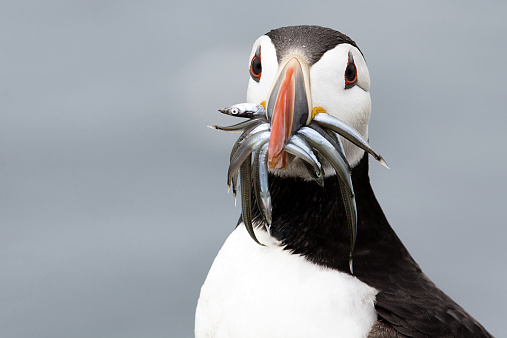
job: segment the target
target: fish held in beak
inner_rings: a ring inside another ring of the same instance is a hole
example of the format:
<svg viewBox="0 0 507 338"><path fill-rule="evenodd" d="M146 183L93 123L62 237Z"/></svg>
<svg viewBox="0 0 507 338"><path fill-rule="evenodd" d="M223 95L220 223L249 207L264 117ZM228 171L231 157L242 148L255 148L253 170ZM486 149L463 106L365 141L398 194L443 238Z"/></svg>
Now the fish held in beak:
<svg viewBox="0 0 507 338"><path fill-rule="evenodd" d="M311 105L309 92L307 84L307 76L303 70L302 63L298 57L290 57L286 62L275 82L267 103L267 114L271 127L271 135L269 140L268 155L268 165L270 169L285 169L289 163L289 158L284 148L291 136L302 126L309 120L309 114Z"/></svg>

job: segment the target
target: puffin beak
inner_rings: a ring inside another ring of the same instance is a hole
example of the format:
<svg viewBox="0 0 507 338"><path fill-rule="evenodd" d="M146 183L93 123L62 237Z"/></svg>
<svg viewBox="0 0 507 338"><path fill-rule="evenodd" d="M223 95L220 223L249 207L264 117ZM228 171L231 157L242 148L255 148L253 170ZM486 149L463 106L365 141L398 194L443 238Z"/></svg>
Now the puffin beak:
<svg viewBox="0 0 507 338"><path fill-rule="evenodd" d="M289 139L299 128L308 123L311 119L311 99L309 87L309 72L305 62L299 56L292 56L285 61L275 81L266 105L267 118L271 125L271 132L268 149L268 164L269 168L283 169L287 167L289 163L287 153L283 150Z"/></svg>

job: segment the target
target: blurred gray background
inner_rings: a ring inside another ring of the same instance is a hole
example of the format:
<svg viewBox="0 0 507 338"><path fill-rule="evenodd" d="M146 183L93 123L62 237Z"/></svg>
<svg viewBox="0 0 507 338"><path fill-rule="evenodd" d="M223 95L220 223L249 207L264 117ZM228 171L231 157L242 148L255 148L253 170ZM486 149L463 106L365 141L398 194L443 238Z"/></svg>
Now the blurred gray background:
<svg viewBox="0 0 507 338"><path fill-rule="evenodd" d="M507 3L455 1L406 2L299 1L215 2L171 1L3 1L0 5L0 337L192 337L194 311L200 287L219 248L236 224L240 211L226 191L227 156L236 136L209 130L205 125L234 123L216 110L245 100L250 47L257 37L276 27L298 24L316 24L331 27L352 36L365 54L372 80L373 113L370 125L370 144L384 155L392 170L386 170L371 160L372 184L391 224L428 276L495 335L502 336L507 312L506 230L507 206L506 112Z"/></svg>

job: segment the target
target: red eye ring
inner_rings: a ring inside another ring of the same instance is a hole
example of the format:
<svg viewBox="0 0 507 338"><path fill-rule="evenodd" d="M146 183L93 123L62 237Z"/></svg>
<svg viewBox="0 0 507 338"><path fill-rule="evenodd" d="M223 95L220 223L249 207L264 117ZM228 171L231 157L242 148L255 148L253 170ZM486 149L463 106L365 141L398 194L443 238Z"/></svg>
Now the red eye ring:
<svg viewBox="0 0 507 338"><path fill-rule="evenodd" d="M351 53L349 51L349 58L346 69L344 74L345 82L345 89L351 88L352 87L357 83L357 68L355 64Z"/></svg>
<svg viewBox="0 0 507 338"><path fill-rule="evenodd" d="M255 55L252 58L250 65L250 73L253 78L258 82L260 80L262 73L262 68L260 54L259 56Z"/></svg>
<svg viewBox="0 0 507 338"><path fill-rule="evenodd" d="M262 72L261 53L261 46L259 45L256 50L254 55L250 63L250 73L254 81L259 82L261 77Z"/></svg>

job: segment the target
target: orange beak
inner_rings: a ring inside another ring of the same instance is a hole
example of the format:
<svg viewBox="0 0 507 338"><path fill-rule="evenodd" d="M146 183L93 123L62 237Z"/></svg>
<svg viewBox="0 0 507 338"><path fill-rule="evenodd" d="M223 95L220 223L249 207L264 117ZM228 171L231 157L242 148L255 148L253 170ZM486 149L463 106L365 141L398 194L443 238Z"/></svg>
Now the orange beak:
<svg viewBox="0 0 507 338"><path fill-rule="evenodd" d="M268 164L269 168L283 169L287 167L288 163L288 158L287 154L283 149L294 132L307 122L310 110L308 90L305 84L305 76L300 62L297 57L292 57L285 65L278 77L269 98L267 105L267 114L271 124L271 132L268 149Z"/></svg>

